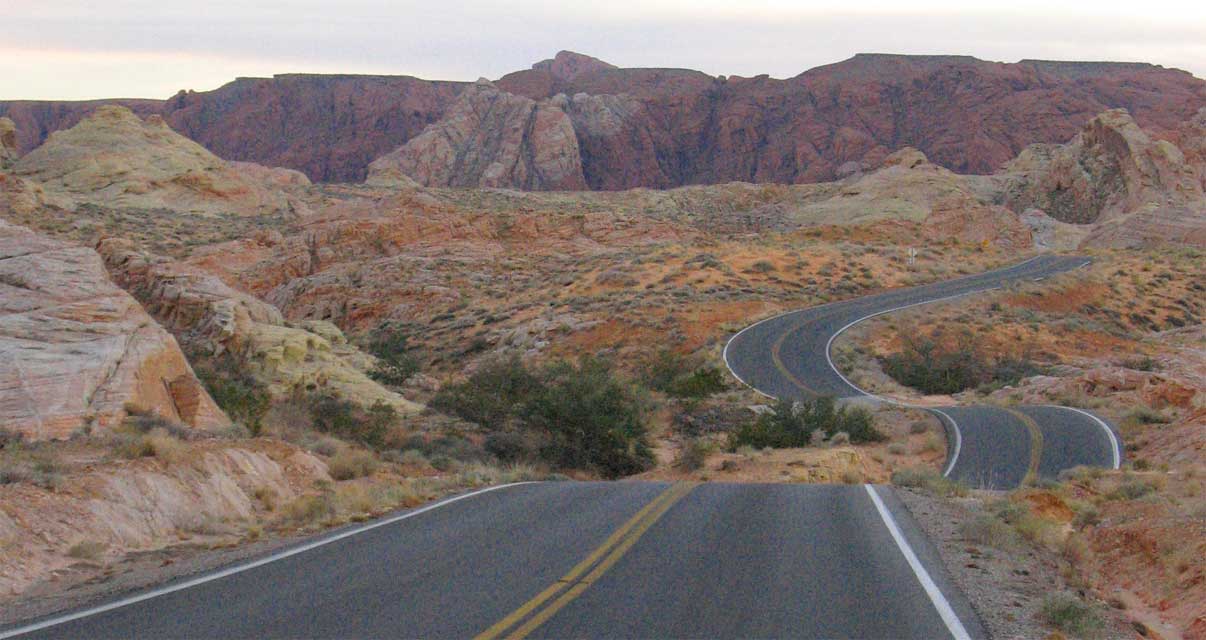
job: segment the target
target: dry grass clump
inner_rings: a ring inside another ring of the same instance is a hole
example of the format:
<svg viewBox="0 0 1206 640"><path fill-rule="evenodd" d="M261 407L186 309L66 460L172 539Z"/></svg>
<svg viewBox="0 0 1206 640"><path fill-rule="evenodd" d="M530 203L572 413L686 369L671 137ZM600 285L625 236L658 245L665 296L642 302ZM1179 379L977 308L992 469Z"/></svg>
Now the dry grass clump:
<svg viewBox="0 0 1206 640"><path fill-rule="evenodd" d="M375 456L371 453L366 451L347 449L337 452L328 463L328 470L332 478L340 481L363 477L371 475L377 470L379 464Z"/></svg>
<svg viewBox="0 0 1206 640"><path fill-rule="evenodd" d="M95 560L101 556L108 547L106 543L97 541L83 540L71 546L67 551L67 555L72 558L87 560Z"/></svg>
<svg viewBox="0 0 1206 640"><path fill-rule="evenodd" d="M943 476L933 469L922 467L912 467L894 472L891 477L892 483L898 486L917 488L945 497L957 496L961 497L969 494L966 486Z"/></svg>

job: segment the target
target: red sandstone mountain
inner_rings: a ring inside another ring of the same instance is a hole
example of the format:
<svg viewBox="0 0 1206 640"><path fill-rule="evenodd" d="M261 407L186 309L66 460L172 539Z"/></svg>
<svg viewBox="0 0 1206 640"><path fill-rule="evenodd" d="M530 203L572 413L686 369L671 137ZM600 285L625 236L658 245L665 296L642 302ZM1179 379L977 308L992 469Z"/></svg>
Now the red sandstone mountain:
<svg viewBox="0 0 1206 640"><path fill-rule="evenodd" d="M893 150L914 146L936 163L960 173L990 173L1032 143L1061 143L1073 137L1092 116L1112 108L1126 108L1141 127L1158 137L1172 135L1206 103L1206 82L1184 72L1146 64L1026 61L1011 64L988 62L965 56L914 56L861 54L842 62L813 69L791 79L714 77L696 71L673 69L620 69L586 56L566 52L496 81L501 90L542 102L564 93L569 100L564 107L577 135L585 181L590 188L666 187L737 180L757 182L817 182L840 176L843 167L875 166ZM159 110L170 125L224 158L299 169L319 181L363 180L370 162L398 148L441 119L467 83L437 82L399 76L284 75L268 79L239 79L214 91L181 93L167 101L122 101L142 115ZM0 102L0 114L16 121L20 151L28 151L53 130L68 127L99 103Z"/></svg>

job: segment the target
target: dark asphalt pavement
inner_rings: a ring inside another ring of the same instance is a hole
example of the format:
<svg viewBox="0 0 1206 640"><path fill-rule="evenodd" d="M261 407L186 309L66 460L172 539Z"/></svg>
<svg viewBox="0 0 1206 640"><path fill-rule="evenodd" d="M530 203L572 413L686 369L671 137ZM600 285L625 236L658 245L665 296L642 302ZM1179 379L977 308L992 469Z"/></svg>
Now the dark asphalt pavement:
<svg viewBox="0 0 1206 640"><path fill-rule="evenodd" d="M1085 257L1041 256L1012 266L944 282L903 289L782 314L755 324L736 334L725 347L725 360L736 377L749 386L770 396L797 399L828 395L846 399L868 396L841 376L830 362L829 349L834 337L856 322L879 314L1001 287L1011 282L1037 280L1077 268L1088 261ZM1106 428L1092 414L1051 407L1018 407L1021 412L1039 425L1043 438L1039 442L1023 420L1012 413L989 407L951 407L942 409L957 425L959 447L952 436L948 451L951 477L986 488L1014 488L1024 480L1031 464L1031 447L1040 445L1038 475L1053 477L1063 470L1080 464L1115 467L1117 463Z"/></svg>
<svg viewBox="0 0 1206 640"><path fill-rule="evenodd" d="M37 631L24 638L468 638L480 633L554 584L631 518L667 490L665 483L559 483L522 484L475 496L277 561L185 589ZM943 638L951 635L863 486L706 484L674 487L684 494L665 511L594 583L531 632L531 637L732 638ZM889 490L881 490L880 497L971 638L985 636L973 612L943 574L933 550Z"/></svg>

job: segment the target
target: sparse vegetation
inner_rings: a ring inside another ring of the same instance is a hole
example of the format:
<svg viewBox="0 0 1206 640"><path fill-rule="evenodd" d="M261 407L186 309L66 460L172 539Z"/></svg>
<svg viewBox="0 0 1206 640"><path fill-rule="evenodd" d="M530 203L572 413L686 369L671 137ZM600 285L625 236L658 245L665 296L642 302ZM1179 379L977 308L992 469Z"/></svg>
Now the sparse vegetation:
<svg viewBox="0 0 1206 640"><path fill-rule="evenodd" d="M195 372L219 407L233 420L244 425L252 435L260 435L263 418L271 406L271 398L265 386L235 366L227 358L220 363L212 366L198 364L195 368Z"/></svg>
<svg viewBox="0 0 1206 640"><path fill-rule="evenodd" d="M477 423L503 435L492 436L491 447L508 457L536 449L543 460L564 468L593 469L609 478L640 472L652 463L652 454L646 441L645 407L631 386L620 379L605 360L584 358L577 363L556 362L536 371L530 370L517 358L488 362L461 384L446 385L431 405Z"/></svg>
<svg viewBox="0 0 1206 640"><path fill-rule="evenodd" d="M328 469L332 478L336 480L347 480L371 475L378 467L378 462L371 452L346 449L336 454L328 463Z"/></svg>
<svg viewBox="0 0 1206 640"><path fill-rule="evenodd" d="M838 405L832 397L822 397L811 400L798 402L778 400L772 411L760 415L757 419L742 426L730 436L729 447L732 451L741 446L782 448L803 447L813 444L814 433L833 438L840 433L845 434L843 439L849 442L858 443L883 441L885 437L874 426L871 414L864 409Z"/></svg>
<svg viewBox="0 0 1206 640"><path fill-rule="evenodd" d="M399 329L386 325L379 330L377 335L370 345L368 351L379 359L374 369L370 372L370 376L383 384L394 386L401 386L420 370L419 361L410 348L408 336Z"/></svg>
<svg viewBox="0 0 1206 640"><path fill-rule="evenodd" d="M366 409L352 402L332 396L323 395L309 400L310 412L313 425L317 430L375 447L380 447L383 443L388 429L397 422L397 411L391 406L379 402Z"/></svg>
<svg viewBox="0 0 1206 640"><path fill-rule="evenodd" d="M715 367L705 366L695 358L685 356L671 349L662 349L643 363L641 378L642 382L651 389L663 392L672 397L685 398L703 398L726 389L725 374Z"/></svg>
<svg viewBox="0 0 1206 640"><path fill-rule="evenodd" d="M955 481L950 480L932 469L924 467L915 467L896 471L892 474L891 480L894 485L908 487L919 488L943 497L964 496L968 493L967 487Z"/></svg>
<svg viewBox="0 0 1206 640"><path fill-rule="evenodd" d="M1105 629L1105 621L1097 608L1085 602L1074 595L1067 593L1057 593L1049 596L1044 600L1042 607L1042 615L1047 623L1061 631L1080 638L1098 638Z"/></svg>
<svg viewBox="0 0 1206 640"><path fill-rule="evenodd" d="M976 346L973 334L965 331L952 338L936 332L930 335L901 334L902 350L881 358L884 371L899 383L929 394L951 394L982 386L986 389L1017 383L1022 378L1038 374L1042 370L1027 356L1013 357L1005 355L991 360Z"/></svg>

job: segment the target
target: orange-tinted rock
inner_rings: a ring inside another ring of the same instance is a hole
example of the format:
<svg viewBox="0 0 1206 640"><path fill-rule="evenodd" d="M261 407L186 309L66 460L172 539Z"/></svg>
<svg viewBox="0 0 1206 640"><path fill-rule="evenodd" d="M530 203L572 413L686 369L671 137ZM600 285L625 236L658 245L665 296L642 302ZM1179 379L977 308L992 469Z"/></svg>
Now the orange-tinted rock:
<svg viewBox="0 0 1206 640"><path fill-rule="evenodd" d="M137 407L198 428L219 428L230 423L197 380L172 336L156 323L130 295L112 283L98 254L90 249L52 240L0 221L0 354L0 424L31 439L64 438L85 427L110 428L124 419L128 407Z"/></svg>

